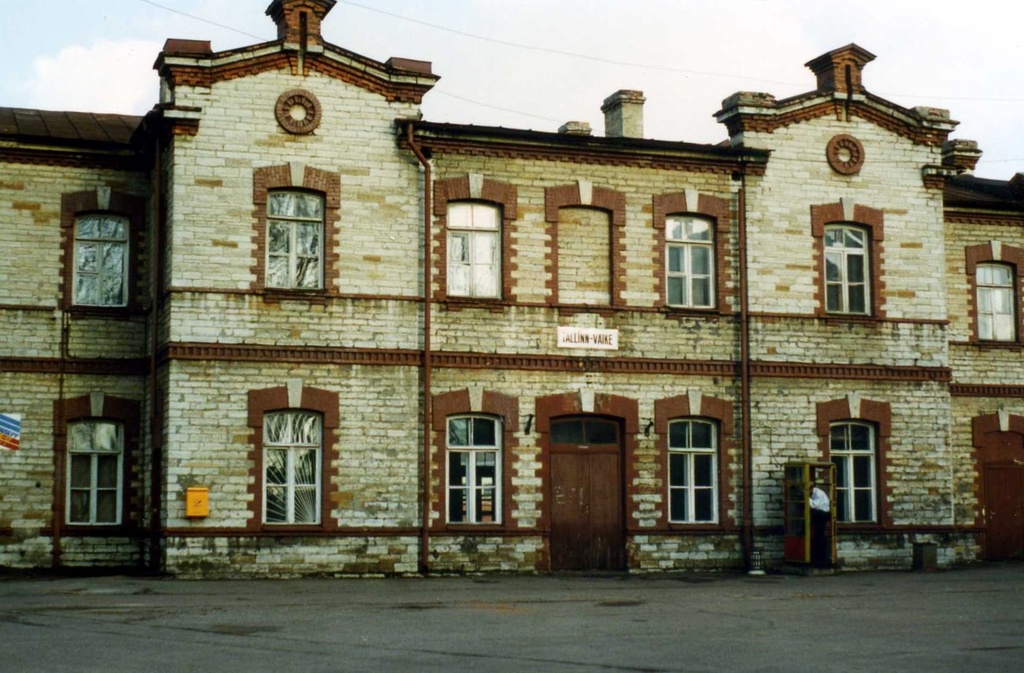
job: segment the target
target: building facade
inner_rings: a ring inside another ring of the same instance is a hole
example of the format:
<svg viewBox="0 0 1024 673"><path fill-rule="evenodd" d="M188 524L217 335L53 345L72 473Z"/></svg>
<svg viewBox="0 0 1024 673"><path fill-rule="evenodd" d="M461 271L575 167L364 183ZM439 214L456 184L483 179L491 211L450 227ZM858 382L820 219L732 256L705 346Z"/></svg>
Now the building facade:
<svg viewBox="0 0 1024 673"><path fill-rule="evenodd" d="M1024 304L1024 175L997 182L972 175L981 151L970 141L948 139L956 124L944 109L900 107L867 91L862 71L875 56L852 44L808 62L817 82L809 93L780 101L764 93L735 93L717 113L729 142L705 145L644 139L642 92L622 90L604 100L606 135L571 121L554 133L422 121L418 106L437 79L429 63L397 58L381 63L324 42L319 29L335 0L275 0L266 11L279 28L277 41L216 53L207 42L169 39L157 60L162 99L145 118L0 108L0 243L9 262L0 271L4 333L0 357L0 567L131 566L190 576L509 571L741 569L783 563L784 467L793 461L835 465L836 561L847 568L909 567L914 544L935 543L940 565L1024 556Z"/></svg>

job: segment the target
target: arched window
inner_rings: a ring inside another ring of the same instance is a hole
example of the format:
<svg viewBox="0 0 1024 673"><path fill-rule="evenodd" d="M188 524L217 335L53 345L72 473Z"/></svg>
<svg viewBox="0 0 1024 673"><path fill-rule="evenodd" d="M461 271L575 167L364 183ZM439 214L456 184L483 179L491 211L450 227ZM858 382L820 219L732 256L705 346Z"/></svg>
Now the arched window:
<svg viewBox="0 0 1024 673"><path fill-rule="evenodd" d="M485 298L499 298L501 293L501 230L502 214L499 208L490 204L471 202L453 202L448 204L447 225L448 264L447 275L447 291L450 296Z"/></svg>
<svg viewBox="0 0 1024 673"><path fill-rule="evenodd" d="M1011 342L1016 340L1016 305L1013 267L1007 264L988 263L976 265L976 298L978 339Z"/></svg>
<svg viewBox="0 0 1024 673"><path fill-rule="evenodd" d="M74 304L81 306L121 307L127 305L128 289L128 267L129 253L128 249L129 219L123 216L106 213L96 213L79 216L75 221L74 267Z"/></svg>
<svg viewBox="0 0 1024 673"><path fill-rule="evenodd" d="M714 249L714 235L711 222L704 218L680 215L673 215L666 218L665 234L666 238L666 284L668 305L676 307L709 308L714 305L715 290Z"/></svg>
<svg viewBox="0 0 1024 673"><path fill-rule="evenodd" d="M450 417L447 422L447 522L452 523L475 523L492 524L501 522L501 492L502 474L501 443L502 433L499 421L490 416L467 415Z"/></svg>
<svg viewBox="0 0 1024 673"><path fill-rule="evenodd" d="M831 313L861 315L869 315L871 305L870 288L871 284L869 262L870 257L868 232L860 227L844 224L832 224L825 227L824 243L825 249L825 270L826 312Z"/></svg>
<svg viewBox="0 0 1024 673"><path fill-rule="evenodd" d="M668 428L669 518L670 523L712 523L718 520L717 504L718 500L718 432L716 423L700 419L679 419L670 422Z"/></svg>
<svg viewBox="0 0 1024 673"><path fill-rule="evenodd" d="M876 522L878 494L876 476L876 433L873 424L852 421L831 423L829 434L829 451L831 460L836 466L836 503L837 521L849 523Z"/></svg>
<svg viewBox="0 0 1024 673"><path fill-rule="evenodd" d="M264 522L269 523L294 524L316 524L320 522L320 477L322 457L322 419L320 414L301 410L289 410L266 414L264 421Z"/></svg>
<svg viewBox="0 0 1024 673"><path fill-rule="evenodd" d="M312 193L282 190L270 192L267 212L266 287L284 289L313 290L323 288L323 271L324 201L322 196Z"/></svg>
<svg viewBox="0 0 1024 673"><path fill-rule="evenodd" d="M122 519L124 456L124 430L121 423L99 419L86 419L68 425L67 523L74 525L119 525Z"/></svg>

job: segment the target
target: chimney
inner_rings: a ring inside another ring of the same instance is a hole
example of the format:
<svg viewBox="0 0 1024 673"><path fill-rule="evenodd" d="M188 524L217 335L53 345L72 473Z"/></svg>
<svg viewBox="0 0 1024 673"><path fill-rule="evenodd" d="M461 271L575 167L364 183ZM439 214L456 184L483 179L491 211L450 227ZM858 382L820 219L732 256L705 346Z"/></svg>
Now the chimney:
<svg viewBox="0 0 1024 673"><path fill-rule="evenodd" d="M321 23L324 17L332 10L338 0L274 0L265 12L276 23L278 30L278 39L288 44L298 45L303 51L310 46L322 46Z"/></svg>
<svg viewBox="0 0 1024 673"><path fill-rule="evenodd" d="M1012 196L1019 201L1024 202L1024 173L1017 173L1008 181Z"/></svg>
<svg viewBox="0 0 1024 673"><path fill-rule="evenodd" d="M955 168L958 174L973 174L976 166L982 155L982 151L978 149L976 140L948 140L942 146L942 166Z"/></svg>
<svg viewBox="0 0 1024 673"><path fill-rule="evenodd" d="M814 72L817 78L817 92L840 92L850 94L858 94L866 92L862 79L863 66L877 58L873 54L852 43L846 46L836 49L814 59L804 64Z"/></svg>
<svg viewBox="0 0 1024 673"><path fill-rule="evenodd" d="M591 128L589 123L585 121L568 121L558 129L558 134L568 135L587 136L591 136Z"/></svg>
<svg viewBox="0 0 1024 673"><path fill-rule="evenodd" d="M643 105L645 101L642 91L630 90L620 90L604 100L601 110L605 116L605 137L643 138Z"/></svg>

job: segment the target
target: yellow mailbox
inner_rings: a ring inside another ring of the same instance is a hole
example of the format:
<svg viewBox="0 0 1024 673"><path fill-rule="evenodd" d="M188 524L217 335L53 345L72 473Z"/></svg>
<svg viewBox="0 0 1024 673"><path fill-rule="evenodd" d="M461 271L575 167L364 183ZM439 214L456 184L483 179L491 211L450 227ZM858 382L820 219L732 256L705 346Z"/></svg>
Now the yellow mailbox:
<svg viewBox="0 0 1024 673"><path fill-rule="evenodd" d="M190 518L200 518L209 516L209 487L188 487L186 490L186 516Z"/></svg>

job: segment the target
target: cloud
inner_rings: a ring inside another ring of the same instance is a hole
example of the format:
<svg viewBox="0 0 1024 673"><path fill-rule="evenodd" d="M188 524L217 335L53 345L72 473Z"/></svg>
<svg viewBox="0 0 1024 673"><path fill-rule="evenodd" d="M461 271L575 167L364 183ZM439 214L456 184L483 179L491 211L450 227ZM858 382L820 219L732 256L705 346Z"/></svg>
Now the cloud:
<svg viewBox="0 0 1024 673"><path fill-rule="evenodd" d="M29 106L42 109L141 114L147 111L157 102L159 87L158 78L152 66L162 47L158 42L138 40L98 41L90 46L76 45L65 47L55 55L38 57L30 67L31 76L23 83Z"/></svg>

